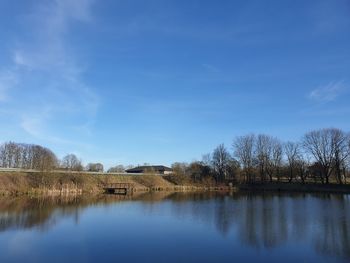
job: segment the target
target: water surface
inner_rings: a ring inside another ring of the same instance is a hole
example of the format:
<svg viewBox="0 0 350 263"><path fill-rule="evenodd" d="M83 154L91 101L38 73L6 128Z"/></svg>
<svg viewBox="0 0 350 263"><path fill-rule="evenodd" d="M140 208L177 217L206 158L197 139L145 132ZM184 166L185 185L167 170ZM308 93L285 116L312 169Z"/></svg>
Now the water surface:
<svg viewBox="0 0 350 263"><path fill-rule="evenodd" d="M0 198L0 262L158 262L346 262L350 262L350 195L308 194L213 194L197 193L193 194L160 192L151 194L140 194L132 196L115 196L48 198Z"/></svg>

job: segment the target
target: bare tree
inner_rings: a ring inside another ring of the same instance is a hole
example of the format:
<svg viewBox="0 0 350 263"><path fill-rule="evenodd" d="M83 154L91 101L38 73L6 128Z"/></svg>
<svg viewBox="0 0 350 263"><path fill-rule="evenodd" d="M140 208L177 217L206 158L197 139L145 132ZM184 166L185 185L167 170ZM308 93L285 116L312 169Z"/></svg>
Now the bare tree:
<svg viewBox="0 0 350 263"><path fill-rule="evenodd" d="M50 171L54 168L57 167L57 163L58 163L57 159L54 153L50 150L46 148L42 147L36 147L37 152L38 150L37 158L36 162L38 166L34 168L41 170L39 171Z"/></svg>
<svg viewBox="0 0 350 263"><path fill-rule="evenodd" d="M124 173L126 169L124 166L125 165L119 165L109 168L107 172L110 173Z"/></svg>
<svg viewBox="0 0 350 263"><path fill-rule="evenodd" d="M345 183L347 183L347 178L350 174L350 153L349 156L345 161ZM348 148L347 147L348 151L349 153L350 151L350 133L348 133L348 144L347 142Z"/></svg>
<svg viewBox="0 0 350 263"><path fill-rule="evenodd" d="M271 182L275 174L279 180L280 174L279 169L281 166L282 159L282 155L283 151L281 142L277 138L267 135L261 134L257 136L255 154L260 175L261 181L266 181L268 175Z"/></svg>
<svg viewBox="0 0 350 263"><path fill-rule="evenodd" d="M232 180L237 181L239 180L240 172L241 174L241 169L239 161L234 158L231 158L228 163L227 169L228 169L228 179Z"/></svg>
<svg viewBox="0 0 350 263"><path fill-rule="evenodd" d="M172 167L173 172L171 176L175 184L186 184L189 180L189 176L187 176L188 168L188 164L183 162L175 162L177 163L173 163L171 167Z"/></svg>
<svg viewBox="0 0 350 263"><path fill-rule="evenodd" d="M321 178L324 184L324 180L328 185L329 179L332 174L333 170L338 166L338 164L342 159L340 151L341 151L340 142L342 141L341 137L342 131L336 129L331 128L327 129L324 129L312 131L308 133L304 136L303 144L306 151L312 155L319 166L321 171Z"/></svg>
<svg viewBox="0 0 350 263"><path fill-rule="evenodd" d="M213 169L214 167L216 181L218 182L222 181L228 176L229 168L229 163L231 159L231 157L229 153L225 147L224 144L220 144L216 149L215 147L212 157Z"/></svg>
<svg viewBox="0 0 350 263"><path fill-rule="evenodd" d="M72 154L68 154L62 159L61 166L62 168L73 171L82 171L83 169L82 163L81 162L76 155Z"/></svg>
<svg viewBox="0 0 350 263"><path fill-rule="evenodd" d="M292 142L288 142L284 144L284 151L287 158L289 173L289 179L288 177L289 182L293 182L291 181L296 177L297 169L298 165L299 167L299 162L301 158L301 148L299 143Z"/></svg>
<svg viewBox="0 0 350 263"><path fill-rule="evenodd" d="M280 180L280 169L282 165L282 161L283 149L282 143L276 138L270 138L269 148L269 152L270 154L268 158L267 165L267 172L270 178L271 182L274 175L276 176L278 181Z"/></svg>
<svg viewBox="0 0 350 263"><path fill-rule="evenodd" d="M86 166L86 170L90 172L103 172L104 170L103 164L99 163L90 163Z"/></svg>
<svg viewBox="0 0 350 263"><path fill-rule="evenodd" d="M300 159L297 159L294 165L295 165L296 171L302 182L303 183L305 183L306 180L308 175L310 165L308 161L303 158L298 158Z"/></svg>
<svg viewBox="0 0 350 263"><path fill-rule="evenodd" d="M18 149L18 145L16 143L12 142L7 142L2 145L0 150L1 154L2 166L6 168L19 168L18 163L16 160L18 159L18 156L15 155L18 154L17 147Z"/></svg>
<svg viewBox="0 0 350 263"><path fill-rule="evenodd" d="M262 134L259 134L256 139L255 156L260 176L260 180L263 182L266 181L267 169L270 154L269 142L270 144L270 137L266 135Z"/></svg>
<svg viewBox="0 0 350 263"><path fill-rule="evenodd" d="M57 159L54 153L50 150L41 146L37 145L33 145L20 143L8 142L0 146L0 166L7 168L13 168L34 169L43 171L47 171L52 169L57 166Z"/></svg>
<svg viewBox="0 0 350 263"><path fill-rule="evenodd" d="M242 168L245 175L245 178L246 182L252 182L253 180L253 169L254 149L255 137L253 134L249 134L251 135L248 135L236 137L233 143L234 154L242 165Z"/></svg>
<svg viewBox="0 0 350 263"><path fill-rule="evenodd" d="M344 182L346 175L346 162L349 157L350 153L349 144L350 139L349 138L350 136L344 132L338 129L332 129L332 147L334 150L334 163L333 161L335 175L338 183L342 184Z"/></svg>

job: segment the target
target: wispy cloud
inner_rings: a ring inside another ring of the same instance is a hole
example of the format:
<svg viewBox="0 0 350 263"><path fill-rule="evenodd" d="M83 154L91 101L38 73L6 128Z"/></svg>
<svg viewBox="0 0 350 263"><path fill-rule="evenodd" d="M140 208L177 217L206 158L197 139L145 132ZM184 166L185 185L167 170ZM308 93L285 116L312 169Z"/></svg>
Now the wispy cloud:
<svg viewBox="0 0 350 263"><path fill-rule="evenodd" d="M49 112L45 113L36 115L30 114L32 115L25 115L25 114L21 117L20 126L25 132L32 136L48 142L61 145L65 145L74 146L85 149L90 149L92 145L82 142L74 141L60 137L56 136L53 134L48 132L48 120L50 117Z"/></svg>
<svg viewBox="0 0 350 263"><path fill-rule="evenodd" d="M18 81L18 77L16 73L10 70L5 70L0 72L0 102L3 102L7 100L8 96L7 94L11 88L17 84L19 80Z"/></svg>
<svg viewBox="0 0 350 263"><path fill-rule="evenodd" d="M42 135L43 131L43 124L45 119L44 118L41 114L39 114L36 116L35 117L32 113L28 116L24 114L21 118L20 123L21 128L29 134L35 137L39 137Z"/></svg>
<svg viewBox="0 0 350 263"><path fill-rule="evenodd" d="M335 82L331 82L324 86L319 87L311 91L308 96L309 99L319 102L328 102L335 101L342 93L346 91L346 87L343 81L339 81Z"/></svg>
<svg viewBox="0 0 350 263"><path fill-rule="evenodd" d="M43 1L38 3L33 12L20 18L23 28L27 32L26 37L18 35L12 51L12 64L0 71L0 102L9 99L13 101L12 105L8 105L17 119L21 128L30 135L39 139L51 141L69 141L61 138L50 129L50 124L60 123L68 131L74 131L74 127L79 126L90 127L97 112L99 104L99 98L94 90L83 81L82 74L86 68L71 51L68 39L71 32L71 25L76 22L87 23L92 21L92 0L57 0L51 2Z"/></svg>
<svg viewBox="0 0 350 263"><path fill-rule="evenodd" d="M58 1L48 2L37 7L35 12L23 17L23 23L30 33L30 41L19 38L16 45L13 58L14 63L19 66L27 66L34 70L43 70L50 71L55 69L66 75L79 73L81 69L72 54L68 52L67 37L72 23L76 21L83 22L88 22L92 19L91 10L92 0L77 0L73 1L67 0L56 0Z"/></svg>

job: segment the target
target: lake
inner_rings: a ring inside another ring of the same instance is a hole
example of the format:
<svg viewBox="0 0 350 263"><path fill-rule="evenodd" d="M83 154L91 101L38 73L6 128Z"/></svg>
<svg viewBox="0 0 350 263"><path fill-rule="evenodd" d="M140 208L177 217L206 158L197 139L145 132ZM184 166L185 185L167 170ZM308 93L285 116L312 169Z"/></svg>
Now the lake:
<svg viewBox="0 0 350 263"><path fill-rule="evenodd" d="M157 192L152 194L147 193L130 196L99 196L89 197L85 196L54 198L0 198L0 262L177 262L350 262L350 195L314 194L289 194L267 193L257 194L185 193Z"/></svg>

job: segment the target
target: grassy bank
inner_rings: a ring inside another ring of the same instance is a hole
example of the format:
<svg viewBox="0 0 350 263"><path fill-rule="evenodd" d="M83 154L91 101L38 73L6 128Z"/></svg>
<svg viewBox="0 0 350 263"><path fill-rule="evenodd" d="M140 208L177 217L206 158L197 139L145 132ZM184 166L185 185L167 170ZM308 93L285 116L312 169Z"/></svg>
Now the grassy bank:
<svg viewBox="0 0 350 263"><path fill-rule="evenodd" d="M232 188L225 186L215 186L204 183L198 184L194 184L190 182L182 182L181 184L172 180L168 180L164 177L157 175L104 175L80 173L60 173L16 172L0 172L0 195L64 195L71 194L75 195L86 194L98 194L103 193L103 186L114 183L129 183L133 185L134 192L165 191L249 191L253 192L258 191L273 191L296 192L321 192L350 194L350 185L345 185L331 184L327 185L315 183L285 183L281 182L267 183L242 184Z"/></svg>
<svg viewBox="0 0 350 263"><path fill-rule="evenodd" d="M178 185L168 181L158 175L103 175L80 173L61 173L15 172L0 172L0 195L14 195L31 194L35 195L46 194L63 194L102 193L104 185L112 183L132 183L135 192L150 191L159 191L163 190L172 191L176 191L197 190L202 188L200 186L188 185Z"/></svg>

